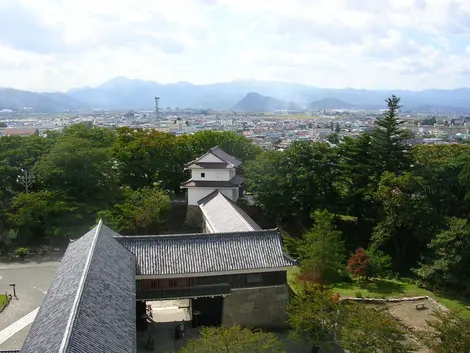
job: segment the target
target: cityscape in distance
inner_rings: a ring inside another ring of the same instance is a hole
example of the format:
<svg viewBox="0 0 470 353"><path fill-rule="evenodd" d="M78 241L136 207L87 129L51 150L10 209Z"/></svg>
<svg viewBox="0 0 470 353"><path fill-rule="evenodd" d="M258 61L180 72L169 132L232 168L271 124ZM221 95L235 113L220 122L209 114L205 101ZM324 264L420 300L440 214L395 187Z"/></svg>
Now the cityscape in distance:
<svg viewBox="0 0 470 353"><path fill-rule="evenodd" d="M114 1L0 0L0 353L378 353L470 353L470 0L326 0L232 0Z"/></svg>

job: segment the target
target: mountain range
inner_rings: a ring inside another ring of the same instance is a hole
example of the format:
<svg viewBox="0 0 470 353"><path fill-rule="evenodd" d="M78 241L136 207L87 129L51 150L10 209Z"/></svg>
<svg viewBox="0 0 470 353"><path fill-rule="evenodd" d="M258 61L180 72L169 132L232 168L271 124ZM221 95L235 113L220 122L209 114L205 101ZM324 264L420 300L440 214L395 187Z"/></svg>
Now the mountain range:
<svg viewBox="0 0 470 353"><path fill-rule="evenodd" d="M96 87L75 88L66 92L40 93L18 90L10 88L0 88L0 109L22 110L26 107L35 112L53 112L98 109L154 109L154 97L160 97L160 107L209 109L231 109L247 111L349 109L380 109L385 107L384 99L394 94L401 97L405 109L423 111L470 112L470 88L464 88L449 90L431 89L419 91L395 90L370 90L349 88L339 89L325 89L299 84L257 81L238 81L200 85L184 82L165 84L149 81L117 77Z"/></svg>

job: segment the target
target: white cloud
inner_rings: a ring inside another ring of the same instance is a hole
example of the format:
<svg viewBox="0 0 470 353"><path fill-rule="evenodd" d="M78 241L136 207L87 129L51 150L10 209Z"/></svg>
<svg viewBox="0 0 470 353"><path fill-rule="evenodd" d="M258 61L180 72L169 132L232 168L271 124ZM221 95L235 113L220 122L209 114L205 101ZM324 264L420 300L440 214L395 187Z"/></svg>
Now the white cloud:
<svg viewBox="0 0 470 353"><path fill-rule="evenodd" d="M470 2L466 0L333 0L323 1L301 0L175 0L167 2L151 0L117 0L110 3L93 0L0 0L0 85L35 90L63 90L77 86L94 85L119 75L165 82L184 81L202 83L240 79L281 80L328 87L397 88L455 87L465 85L470 65L468 60L470 36Z"/></svg>

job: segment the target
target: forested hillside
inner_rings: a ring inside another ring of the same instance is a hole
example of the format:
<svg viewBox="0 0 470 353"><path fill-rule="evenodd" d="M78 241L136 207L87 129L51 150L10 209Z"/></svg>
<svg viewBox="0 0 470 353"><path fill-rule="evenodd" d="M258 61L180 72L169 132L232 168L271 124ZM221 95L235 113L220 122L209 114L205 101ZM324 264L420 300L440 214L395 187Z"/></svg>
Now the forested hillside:
<svg viewBox="0 0 470 353"><path fill-rule="evenodd" d="M226 151L244 160L252 159L260 150L241 136L231 133L218 133L207 131L188 136L177 137L173 135L155 131L123 129L112 130L82 125L75 125L68 128L62 133L50 133L46 136L0 137L1 203L0 223L1 227L0 247L3 251L19 246L30 246L42 244L66 244L69 238L75 238L83 234L101 218L111 227L124 234L156 234L165 230L167 213L172 195L184 193L180 186L189 176L184 170L184 164L203 154L210 148L218 145ZM28 191L17 177L25 179L24 170L28 173L31 185Z"/></svg>
<svg viewBox="0 0 470 353"><path fill-rule="evenodd" d="M295 239L307 233L315 223L314 211L329 213L345 244L344 269L348 255L361 248L371 252L378 252L391 258L393 273L418 277L427 287L454 291L470 297L469 270L470 266L470 145L443 145L408 147L403 144L405 137L395 116L400 102L394 97L388 101L389 110L378 122L375 130L356 139L347 139L337 147L322 143L296 143L287 151L262 151L245 138L234 133L205 131L186 136L176 136L156 131L121 129L113 130L77 124L60 133L51 133L44 137L0 137L1 199L0 223L1 227L0 243L3 250L69 239L81 235L101 218L109 225L124 234L155 234L165 230L169 200L173 195L185 193L179 186L188 176L184 170L184 164L217 145L227 152L243 160L247 191L251 192L263 213ZM27 192L17 178L24 175L23 168L34 181ZM297 246L290 246L291 252L299 257Z"/></svg>
<svg viewBox="0 0 470 353"><path fill-rule="evenodd" d="M375 130L356 139L347 138L336 148L324 143L295 143L290 150L281 152L271 151L259 154L255 160L245 165L246 188L253 193L258 205L268 215L277 220L278 225L292 236L285 238L290 252L298 258L309 259L314 252L311 248L302 256L302 243L308 242L308 234L330 232L333 227L341 233L339 242L345 243L341 259L332 259L341 275L341 268L345 273L349 255L363 248L371 261L376 257L391 261L390 271L401 276L417 276L421 284L433 289L457 293L466 297L470 297L470 226L468 219L470 212L470 146L458 144L444 145L420 145L412 149L404 144L406 137L396 117L400 99L394 97L388 100L389 111L377 121ZM325 282L334 283L334 278L328 281L327 274L319 273ZM338 249L333 238L328 249Z"/></svg>

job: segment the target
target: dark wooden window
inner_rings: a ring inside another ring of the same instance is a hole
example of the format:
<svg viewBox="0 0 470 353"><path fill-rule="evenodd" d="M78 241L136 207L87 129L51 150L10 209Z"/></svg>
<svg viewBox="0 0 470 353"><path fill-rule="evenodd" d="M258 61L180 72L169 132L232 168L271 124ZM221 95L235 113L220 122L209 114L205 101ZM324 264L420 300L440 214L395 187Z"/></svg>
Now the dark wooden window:
<svg viewBox="0 0 470 353"><path fill-rule="evenodd" d="M202 277L198 277L194 280L196 285L206 285L228 283L233 288L244 288L264 286L270 286L286 284L286 275L285 271L277 271L273 272L254 273L244 274L240 274L226 275Z"/></svg>
<svg viewBox="0 0 470 353"><path fill-rule="evenodd" d="M262 283L263 281L263 279L262 274L248 274L246 277L246 282L250 284L253 283Z"/></svg>
<svg viewBox="0 0 470 353"><path fill-rule="evenodd" d="M233 288L244 288L268 286L282 285L287 283L286 275L286 271L277 271L273 272L254 273L242 274L223 275L202 277L188 278L158 279L143 279L137 281L137 288L141 290L161 290L177 288L188 288L200 285L206 285L229 284Z"/></svg>

